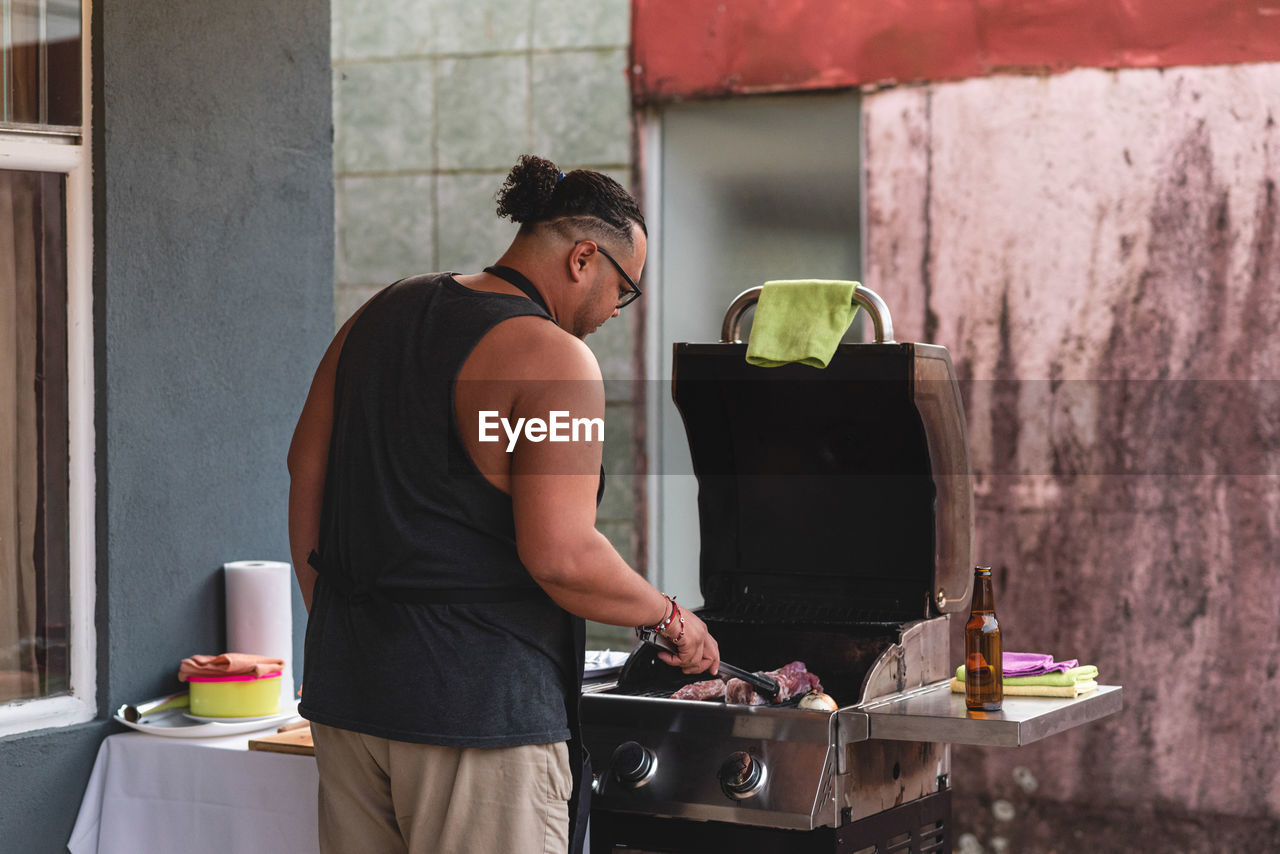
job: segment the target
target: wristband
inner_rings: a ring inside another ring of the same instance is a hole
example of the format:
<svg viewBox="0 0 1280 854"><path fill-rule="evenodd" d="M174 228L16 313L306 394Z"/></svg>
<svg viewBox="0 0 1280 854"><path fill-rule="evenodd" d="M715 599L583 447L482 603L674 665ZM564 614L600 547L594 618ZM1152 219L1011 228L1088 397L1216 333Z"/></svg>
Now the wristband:
<svg viewBox="0 0 1280 854"><path fill-rule="evenodd" d="M685 620L682 613L672 597L673 613L672 618L678 620L680 629L676 637L669 639L678 647L685 635Z"/></svg>
<svg viewBox="0 0 1280 854"><path fill-rule="evenodd" d="M678 616L679 609L675 602L675 597L669 596L663 594L672 607L670 614L653 626L650 630L660 634L671 625L672 621Z"/></svg>

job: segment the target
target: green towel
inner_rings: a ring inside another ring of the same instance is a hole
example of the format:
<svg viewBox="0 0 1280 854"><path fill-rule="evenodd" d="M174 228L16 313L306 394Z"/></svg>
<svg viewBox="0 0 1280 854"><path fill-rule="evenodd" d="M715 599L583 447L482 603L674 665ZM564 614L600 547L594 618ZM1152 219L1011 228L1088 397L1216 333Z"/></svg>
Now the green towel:
<svg viewBox="0 0 1280 854"><path fill-rule="evenodd" d="M1064 672L1060 671L1037 676L1017 677L1006 677L1002 680L1004 685L1013 685L1071 686L1079 683L1096 680L1098 672L1097 666L1092 665L1082 665ZM962 665L957 668L955 678L963 683L965 676L965 667Z"/></svg>
<svg viewBox="0 0 1280 854"><path fill-rule="evenodd" d="M774 367L791 363L799 363L822 369L827 366L857 310L851 301L858 282L826 280L786 280L765 282L757 305L746 357L748 364L764 367Z"/></svg>

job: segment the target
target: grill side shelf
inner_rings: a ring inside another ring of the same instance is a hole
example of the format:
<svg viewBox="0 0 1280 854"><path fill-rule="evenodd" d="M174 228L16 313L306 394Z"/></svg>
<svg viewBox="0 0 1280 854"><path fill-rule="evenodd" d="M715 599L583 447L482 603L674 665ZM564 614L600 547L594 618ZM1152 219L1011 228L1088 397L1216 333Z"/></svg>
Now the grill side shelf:
<svg viewBox="0 0 1280 854"><path fill-rule="evenodd" d="M948 682L941 682L926 689L865 704L852 710L865 715L869 739L933 742L1010 747L1019 747L1114 714L1123 708L1121 686L1104 685L1090 693L1076 698L1004 697L1002 710L995 712L970 712L965 707L963 694L952 694Z"/></svg>

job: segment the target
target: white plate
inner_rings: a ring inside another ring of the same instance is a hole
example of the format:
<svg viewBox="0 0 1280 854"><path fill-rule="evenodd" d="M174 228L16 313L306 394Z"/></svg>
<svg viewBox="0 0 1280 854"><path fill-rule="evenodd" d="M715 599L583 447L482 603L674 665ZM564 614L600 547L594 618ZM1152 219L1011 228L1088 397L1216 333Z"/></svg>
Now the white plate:
<svg viewBox="0 0 1280 854"><path fill-rule="evenodd" d="M194 720L183 708L169 709L150 715L145 715L136 722L128 722L123 715L123 706L114 717L117 722L138 731L159 736L181 738L204 738L250 732L266 728L276 723L282 723L296 717L296 705L277 715L249 719L243 718L216 720L210 719Z"/></svg>
<svg viewBox="0 0 1280 854"><path fill-rule="evenodd" d="M620 671L630 653L605 650L588 650L585 656L584 677L596 677L606 675Z"/></svg>
<svg viewBox="0 0 1280 854"><path fill-rule="evenodd" d="M247 722L268 721L280 717L279 713L261 716L241 717L216 717L195 715L189 712L184 712L185 717L195 721L206 723L224 723L233 724Z"/></svg>

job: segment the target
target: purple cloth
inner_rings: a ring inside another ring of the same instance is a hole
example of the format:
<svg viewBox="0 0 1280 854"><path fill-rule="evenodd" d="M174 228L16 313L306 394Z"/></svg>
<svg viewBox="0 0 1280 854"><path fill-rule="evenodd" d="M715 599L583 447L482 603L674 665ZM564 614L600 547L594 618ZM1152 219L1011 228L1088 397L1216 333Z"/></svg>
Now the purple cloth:
<svg viewBox="0 0 1280 854"><path fill-rule="evenodd" d="M1065 672L1077 666L1078 660L1070 660L1056 663L1052 655L1042 654L1011 652L1004 652L1002 655L1003 677L1023 677L1043 675L1054 672Z"/></svg>

